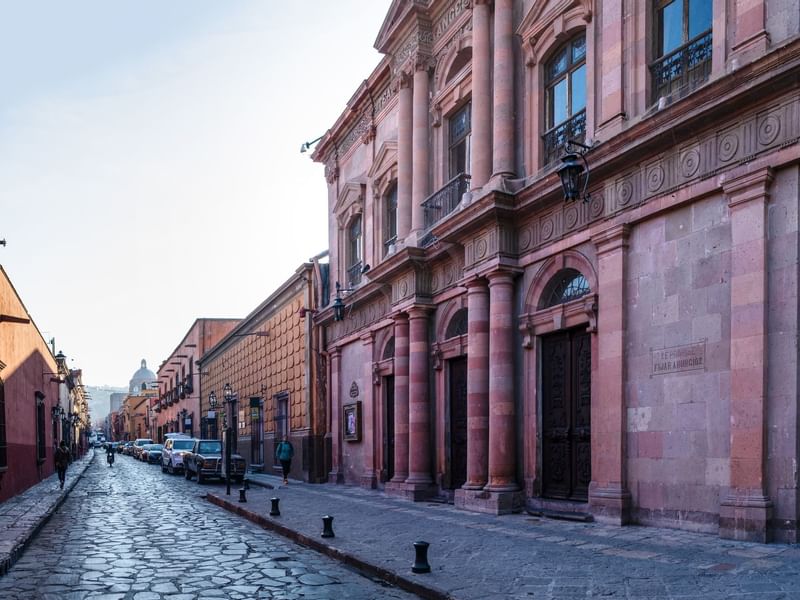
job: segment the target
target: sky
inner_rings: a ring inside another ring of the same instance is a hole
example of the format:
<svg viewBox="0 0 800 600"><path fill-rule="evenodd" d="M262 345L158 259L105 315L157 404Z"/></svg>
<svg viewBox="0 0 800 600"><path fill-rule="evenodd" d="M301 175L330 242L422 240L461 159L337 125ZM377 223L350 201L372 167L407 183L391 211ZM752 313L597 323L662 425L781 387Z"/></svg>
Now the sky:
<svg viewBox="0 0 800 600"><path fill-rule="evenodd" d="M125 386L144 358L153 372L174 350L196 318L242 318L251 312L309 258L327 249L327 192L322 166L299 152L302 143L317 138L333 125L354 92L382 58L373 46L391 0L24 0L0 0L0 240L0 261L43 336L67 355L69 367L83 369L83 384Z"/></svg>

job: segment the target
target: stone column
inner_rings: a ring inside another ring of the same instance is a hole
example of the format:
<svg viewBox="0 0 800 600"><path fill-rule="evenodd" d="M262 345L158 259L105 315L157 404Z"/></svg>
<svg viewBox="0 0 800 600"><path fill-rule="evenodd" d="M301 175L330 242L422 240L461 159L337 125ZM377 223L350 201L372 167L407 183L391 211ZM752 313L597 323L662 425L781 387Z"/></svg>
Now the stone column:
<svg viewBox="0 0 800 600"><path fill-rule="evenodd" d="M471 133L472 142L470 172L472 189L480 189L488 182L492 170L491 141L492 124L491 117L491 103L492 99L491 80L490 35L490 0L476 0L473 7L472 20L473 29L472 34L473 51L472 60Z"/></svg>
<svg viewBox="0 0 800 600"><path fill-rule="evenodd" d="M766 30L766 0L735 0L735 36L731 51L732 55L745 62L762 56L767 51L769 43L769 36Z"/></svg>
<svg viewBox="0 0 800 600"><path fill-rule="evenodd" d="M773 178L771 169L764 168L722 184L730 206L732 252L731 257L730 430L730 490L720 505L720 537L767 543L771 538L770 523L774 505L766 494L767 416L767 312L768 308L767 285L767 209L769 198L769 187Z"/></svg>
<svg viewBox="0 0 800 600"><path fill-rule="evenodd" d="M341 360L341 348L335 348L330 351L331 369L330 391L331 399L331 429L329 433L331 440L331 470L328 477L329 483L343 483L343 478L341 467L341 431L340 424L341 402L340 376Z"/></svg>
<svg viewBox="0 0 800 600"><path fill-rule="evenodd" d="M494 84L493 159L493 177L508 177L514 175L514 66L513 43L513 0L495 0L494 21Z"/></svg>
<svg viewBox="0 0 800 600"><path fill-rule="evenodd" d="M409 475L406 481L407 493L416 500L424 496L432 481L431 472L429 383L428 378L430 354L428 340L428 309L423 307L414 307L409 310L409 422Z"/></svg>
<svg viewBox="0 0 800 600"><path fill-rule="evenodd" d="M488 484L484 489L491 492L511 492L519 489L516 480L516 420L514 398L513 322L513 306L514 274L507 271L494 271L488 275L490 299L489 314L489 439Z"/></svg>
<svg viewBox="0 0 800 600"><path fill-rule="evenodd" d="M362 405L362 422L361 427L363 451L362 459L363 465L360 481L360 486L369 489L377 488L377 479L374 461L376 456L374 444L375 434L375 387L372 382L372 371L374 355L374 335L371 331L360 337L364 347L364 356L369 357L370 360L365 361L362 376L364 395Z"/></svg>
<svg viewBox="0 0 800 600"><path fill-rule="evenodd" d="M397 238L399 243L405 240L411 230L412 212L412 175L413 171L412 134L413 97L410 77L404 73L399 76L398 123L398 170L397 193Z"/></svg>
<svg viewBox="0 0 800 600"><path fill-rule="evenodd" d="M467 409L468 413L467 428L468 435L467 446L467 481L462 488L473 490L481 490L488 480L489 430L489 292L486 281L482 279L475 279L467 283L468 315L468 342Z"/></svg>
<svg viewBox="0 0 800 600"><path fill-rule="evenodd" d="M596 248L598 264L598 298L599 308L597 330L598 339L597 376L592 382L591 439L591 463L592 479L589 489L590 509L597 520L623 525L629 520L630 494L626 488L625 465L625 371L624 367L625 317L624 294L629 229L627 225L617 225L592 238Z"/></svg>
<svg viewBox="0 0 800 600"><path fill-rule="evenodd" d="M394 366L394 434L395 438L394 451L394 473L391 483L396 484L403 484L408 476L409 442L409 324L407 314L401 313L394 317L394 335L395 343ZM392 487L387 484L387 488Z"/></svg>
<svg viewBox="0 0 800 600"><path fill-rule="evenodd" d="M413 83L413 121L412 140L413 154L412 195L411 232L416 246L416 241L424 229L424 213L422 204L429 194L429 78L427 62L422 60L416 66Z"/></svg>

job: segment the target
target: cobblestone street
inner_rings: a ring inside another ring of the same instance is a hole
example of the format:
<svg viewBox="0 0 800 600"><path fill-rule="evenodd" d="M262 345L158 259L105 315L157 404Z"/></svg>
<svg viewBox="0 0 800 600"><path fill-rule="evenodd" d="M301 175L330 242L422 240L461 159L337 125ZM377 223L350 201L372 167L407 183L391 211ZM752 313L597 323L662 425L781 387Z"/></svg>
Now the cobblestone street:
<svg viewBox="0 0 800 600"><path fill-rule="evenodd" d="M413 598L407 593L375 582L317 553L297 546L203 500L203 494L220 484L200 485L177 476L162 475L159 468L120 455L111 469L99 453L69 496L35 538L12 569L0 579L0 599L80 600L88 597L109 600L188 600L192 598L271 599L319 598L388 599Z"/></svg>

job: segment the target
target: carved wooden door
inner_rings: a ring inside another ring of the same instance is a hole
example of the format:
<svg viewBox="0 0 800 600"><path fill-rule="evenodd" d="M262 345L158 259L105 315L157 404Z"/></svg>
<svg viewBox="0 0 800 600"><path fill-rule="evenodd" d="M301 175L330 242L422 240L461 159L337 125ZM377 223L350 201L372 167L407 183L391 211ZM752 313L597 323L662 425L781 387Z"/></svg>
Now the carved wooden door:
<svg viewBox="0 0 800 600"><path fill-rule="evenodd" d="M587 331L573 330L544 337L542 343L542 494L546 497L582 501L588 500L588 486L591 479L590 427L591 399L591 339Z"/></svg>
<svg viewBox="0 0 800 600"><path fill-rule="evenodd" d="M450 466L449 471L449 489L458 489L466 482L467 470L467 357L460 357L448 361L449 371L450 414L449 425Z"/></svg>

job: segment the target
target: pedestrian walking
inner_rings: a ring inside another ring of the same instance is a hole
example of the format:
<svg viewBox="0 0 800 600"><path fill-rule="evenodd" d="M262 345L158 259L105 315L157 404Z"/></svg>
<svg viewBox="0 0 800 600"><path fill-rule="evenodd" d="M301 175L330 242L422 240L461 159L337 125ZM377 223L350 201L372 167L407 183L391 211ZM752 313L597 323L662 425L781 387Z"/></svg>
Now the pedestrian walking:
<svg viewBox="0 0 800 600"><path fill-rule="evenodd" d="M60 484L60 490L64 487L66 471L70 461L70 453L66 443L63 439L55 452L55 464Z"/></svg>
<svg viewBox="0 0 800 600"><path fill-rule="evenodd" d="M294 453L293 445L288 440L286 436L284 435L276 450L277 457L281 464L283 473L283 483L288 485L288 475L291 469L291 463Z"/></svg>

